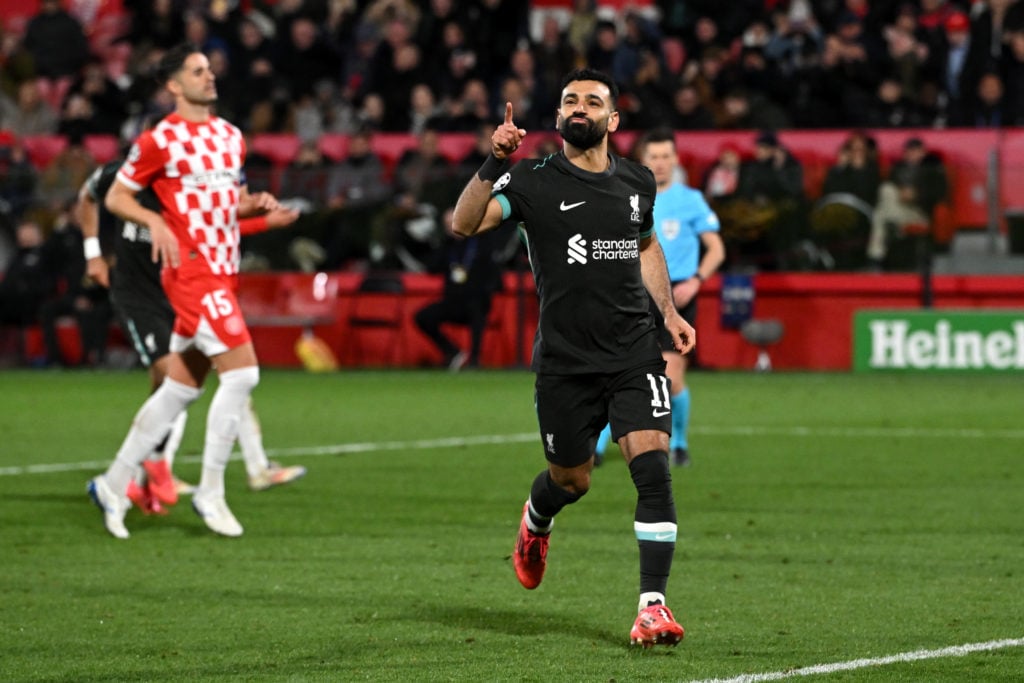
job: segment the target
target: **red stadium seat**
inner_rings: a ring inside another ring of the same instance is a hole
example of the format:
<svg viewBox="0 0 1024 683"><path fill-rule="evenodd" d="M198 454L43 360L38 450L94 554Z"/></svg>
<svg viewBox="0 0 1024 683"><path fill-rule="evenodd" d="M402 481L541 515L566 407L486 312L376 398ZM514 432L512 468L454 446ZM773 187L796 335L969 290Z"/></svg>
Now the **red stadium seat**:
<svg viewBox="0 0 1024 683"><path fill-rule="evenodd" d="M66 137L59 135L35 135L23 137L22 141L30 162L37 168L44 168L69 145Z"/></svg>

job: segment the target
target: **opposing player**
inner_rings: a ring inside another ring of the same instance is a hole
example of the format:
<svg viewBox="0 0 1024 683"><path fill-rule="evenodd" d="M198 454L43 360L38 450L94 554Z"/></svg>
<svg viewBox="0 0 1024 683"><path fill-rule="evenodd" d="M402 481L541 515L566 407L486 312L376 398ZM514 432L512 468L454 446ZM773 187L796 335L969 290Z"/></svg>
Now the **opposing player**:
<svg viewBox="0 0 1024 683"><path fill-rule="evenodd" d="M653 172L657 188L657 197L654 209L654 226L666 260L675 305L685 320L697 320L697 295L703 282L717 271L725 259L725 246L719 232L719 221L700 191L687 186L675 178L679 165L674 135L671 130L655 130L644 135L638 147L642 163ZM691 397L686 377L689 356L676 353L669 334L662 332L659 339L666 364L666 374L671 382L672 426L670 441L671 458L674 465L682 466L690 464L688 437ZM598 439L595 458L602 457L611 438L611 426L606 426ZM652 315L659 315L652 299Z"/></svg>
<svg viewBox="0 0 1024 683"><path fill-rule="evenodd" d="M120 160L105 164L94 171L80 189L75 208L76 217L83 234L87 273L100 284L110 288L112 304L122 326L144 365L148 368L152 392L157 389L167 374L169 346L174 319L174 312L163 291L160 280L160 265L151 259L151 240L148 228L128 221L120 221L101 204L122 164ZM126 493L131 502L145 514L162 514L163 506L176 504L180 492L191 492L192 487L174 478L171 472L174 456L183 434L187 413L183 411L174 421L170 432L143 462L145 477L137 477L130 482ZM304 475L306 470L300 466L283 467L268 460L263 446L259 423L249 403L239 424L239 438L250 488L260 490L292 481ZM297 212L279 209L265 215L240 221L240 233L246 234L289 225L297 219ZM109 265L100 248L100 224L108 225L113 237L113 268ZM160 211L160 204L150 188L145 188L136 196L141 205L152 211Z"/></svg>
<svg viewBox="0 0 1024 683"><path fill-rule="evenodd" d="M215 366L220 380L208 411L201 478L192 498L193 508L212 531L225 536L240 536L244 530L225 502L224 473L248 400L260 377L256 354L235 295L239 258L239 218L266 214L282 207L270 193L248 193L242 173L246 149L240 130L211 112L217 98L215 79L205 54L187 43L168 50L159 63L160 80L175 99L175 110L138 138L106 196L104 205L119 218L150 229L152 258L163 262L162 285L175 312L166 379L141 407L111 466L88 483L89 494L103 511L105 528L118 539L130 537L123 520L129 503L124 493L136 468L167 433L173 420L198 397L209 370ZM143 207L135 195L150 186L161 205L159 213Z"/></svg>
<svg viewBox="0 0 1024 683"><path fill-rule="evenodd" d="M571 71L564 79L556 117L563 150L538 161L509 162L526 132L514 125L512 105L507 103L504 123L492 135L492 154L464 188L456 206L454 232L466 236L494 228L510 217L522 223L540 299L540 319L534 346L535 396L541 439L548 466L535 479L524 508L512 557L518 581L529 590L539 585L544 574L553 519L562 508L579 500L590 488L594 438L609 420L626 459L638 496L633 524L640 555L639 613L629 635L635 645L677 644L685 633L666 605L665 594L674 552L677 523L668 460L670 419L669 387L647 298L654 297L677 352L685 353L694 346L695 332L673 306L664 257L653 231L652 211L657 188L649 169L609 153L608 136L618 128L617 87L610 77L592 69Z"/></svg>

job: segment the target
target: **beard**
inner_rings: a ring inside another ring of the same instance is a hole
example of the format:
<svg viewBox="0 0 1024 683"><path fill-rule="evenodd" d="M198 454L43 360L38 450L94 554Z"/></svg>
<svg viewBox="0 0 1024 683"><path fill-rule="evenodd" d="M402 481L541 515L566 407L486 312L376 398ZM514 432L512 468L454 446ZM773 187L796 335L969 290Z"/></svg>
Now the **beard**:
<svg viewBox="0 0 1024 683"><path fill-rule="evenodd" d="M601 125L594 121L587 119L585 123L569 118L563 118L558 129L562 138L571 145L581 150L586 150L598 145L607 133L607 120Z"/></svg>

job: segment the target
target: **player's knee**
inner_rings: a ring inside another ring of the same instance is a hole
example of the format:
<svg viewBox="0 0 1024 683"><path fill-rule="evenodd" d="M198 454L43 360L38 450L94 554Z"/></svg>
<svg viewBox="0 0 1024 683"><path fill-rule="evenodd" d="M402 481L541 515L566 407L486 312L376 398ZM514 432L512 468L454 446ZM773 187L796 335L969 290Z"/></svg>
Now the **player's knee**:
<svg viewBox="0 0 1024 683"><path fill-rule="evenodd" d="M590 485L590 473L573 470L567 472L560 472L557 480L550 473L546 479L546 484L553 499L557 499L563 504L573 504L589 491Z"/></svg>
<svg viewBox="0 0 1024 683"><path fill-rule="evenodd" d="M653 507L670 507L674 506L671 483L671 477L668 460L668 452L661 450L653 450L641 454L632 459L629 464L630 472L640 500Z"/></svg>
<svg viewBox="0 0 1024 683"><path fill-rule="evenodd" d="M247 395L251 393L259 383L260 375L259 366L249 366L220 373L219 380L222 387L227 389Z"/></svg>

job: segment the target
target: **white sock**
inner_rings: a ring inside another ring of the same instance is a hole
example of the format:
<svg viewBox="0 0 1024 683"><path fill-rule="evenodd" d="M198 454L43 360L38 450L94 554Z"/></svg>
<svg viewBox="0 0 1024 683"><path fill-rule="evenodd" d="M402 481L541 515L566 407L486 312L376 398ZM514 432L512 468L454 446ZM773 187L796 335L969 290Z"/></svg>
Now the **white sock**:
<svg viewBox="0 0 1024 683"><path fill-rule="evenodd" d="M166 378L159 388L151 395L136 414L132 426L116 456L105 475L110 488L119 495L123 495L137 468L145 458L159 443L170 428L173 420L201 395L203 390Z"/></svg>
<svg viewBox="0 0 1024 683"><path fill-rule="evenodd" d="M161 457L166 460L169 469L173 469L173 465L176 454L182 440L187 420L187 411L182 411L176 418L170 431Z"/></svg>
<svg viewBox="0 0 1024 683"><path fill-rule="evenodd" d="M658 603L662 605L666 605L664 594L656 592L648 592L640 595L638 608L638 612L653 604Z"/></svg>
<svg viewBox="0 0 1024 683"><path fill-rule="evenodd" d="M251 397L242 413L239 428L238 438L248 476L254 477L269 467L269 461L265 452L262 439L261 427L257 416L254 411Z"/></svg>
<svg viewBox="0 0 1024 683"><path fill-rule="evenodd" d="M227 466L234 443L238 436L240 421L251 393L259 381L259 366L251 366L220 373L219 385L214 395L209 408L203 457L202 473L197 494L200 497L224 497L224 472Z"/></svg>

